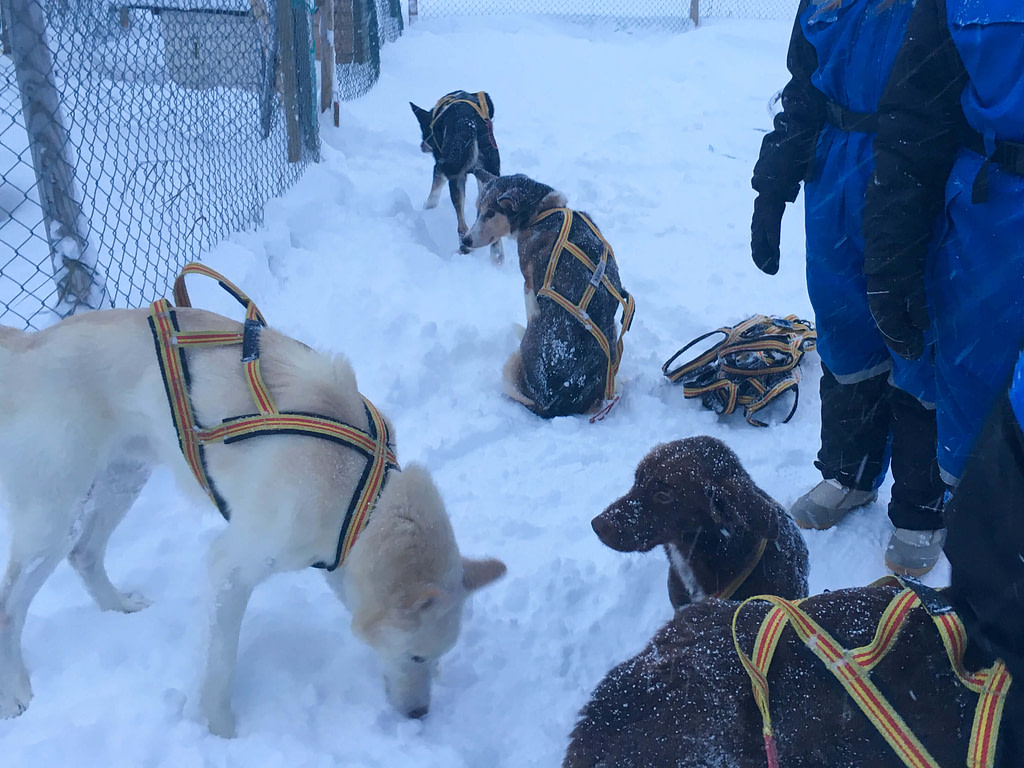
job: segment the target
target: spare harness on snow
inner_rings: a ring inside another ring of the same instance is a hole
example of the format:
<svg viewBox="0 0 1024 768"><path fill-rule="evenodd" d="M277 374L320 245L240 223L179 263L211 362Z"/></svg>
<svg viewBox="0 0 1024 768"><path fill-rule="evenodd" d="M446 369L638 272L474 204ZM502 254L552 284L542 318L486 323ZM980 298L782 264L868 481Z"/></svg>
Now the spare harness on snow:
<svg viewBox="0 0 1024 768"><path fill-rule="evenodd" d="M672 383L682 382L685 398L701 398L703 405L719 414L730 414L739 406L743 406L745 419L752 425L764 427L766 423L754 418L754 414L761 410L785 392L792 390L794 395L793 407L782 423L788 422L797 410L799 375L797 366L805 352L815 349L817 338L813 323L790 315L783 317L755 315L734 326L720 328L697 337L675 353L662 366L663 373ZM722 334L724 339L689 362L671 369L671 365L691 347L716 334Z"/></svg>
<svg viewBox="0 0 1024 768"><path fill-rule="evenodd" d="M586 214L566 208L554 208L543 211L532 220L531 226L549 217L557 214L564 217L548 261L542 286L536 293L537 297L549 298L578 320L595 339L606 356L608 362L606 383L604 396L606 401L613 400L615 391L615 377L621 360L624 334L629 330L635 310L635 302L632 296L619 285L614 284L606 273L609 262L615 264L614 253L604 237ZM619 336L614 347L598 325L593 322L587 312L590 303L599 287L603 287L621 306L623 311ZM552 286L561 255L568 253L587 269L591 275L587 286L577 303L562 295ZM576 244L569 239L573 223L578 218L602 244L602 252L596 263Z"/></svg>
<svg viewBox="0 0 1024 768"><path fill-rule="evenodd" d="M996 754L998 732L1008 690L1012 680L1003 661L999 659L989 668L969 674L962 665L968 638L963 625L942 594L910 578L885 577L872 586L891 585L904 587L893 598L881 616L872 642L860 648L846 649L799 607L802 600L792 601L769 595L756 596L742 602L733 614L732 631L735 649L751 680L754 697L763 719L763 731L769 768L778 768L779 763L770 716L767 673L783 630L789 623L807 648L822 661L901 760L909 768L941 768L939 764L917 738L870 678L870 673L892 648L910 611L920 606L929 613L938 631L955 675L964 686L979 695L974 717L966 764L970 768L991 768ZM774 605L761 623L751 657L744 652L738 640L737 619L750 601L766 601Z"/></svg>
<svg viewBox="0 0 1024 768"><path fill-rule="evenodd" d="M174 310L165 298L151 304L149 321L174 424L182 452L199 484L214 502L226 520L231 511L207 472L205 446L216 443L230 444L254 437L269 435L306 435L342 444L365 456L368 460L345 515L334 560L329 563L319 562L313 566L333 571L344 561L356 539L367 523L370 512L384 486L389 470L399 470L386 421L369 400L362 398L369 425L366 432L333 418L298 412L279 411L260 373L260 333L266 322L254 303L238 288L218 273L198 263L190 263L184 267L174 284L173 293L177 307L191 307L184 280L187 274L200 274L214 279L246 309L243 332L180 331ZM241 358L252 399L259 413L225 419L219 426L206 428L199 423L190 395L191 381L184 347L207 347L241 345Z"/></svg>
<svg viewBox="0 0 1024 768"><path fill-rule="evenodd" d="M487 129L489 142L493 148L497 148L493 133L492 117L488 105L486 94L482 91L472 95L462 91L457 91L448 94L439 99L432 109L429 127L430 139L435 149L440 151L441 143L435 135L434 130L435 125L445 111L454 104L463 103L470 105L484 122Z"/></svg>

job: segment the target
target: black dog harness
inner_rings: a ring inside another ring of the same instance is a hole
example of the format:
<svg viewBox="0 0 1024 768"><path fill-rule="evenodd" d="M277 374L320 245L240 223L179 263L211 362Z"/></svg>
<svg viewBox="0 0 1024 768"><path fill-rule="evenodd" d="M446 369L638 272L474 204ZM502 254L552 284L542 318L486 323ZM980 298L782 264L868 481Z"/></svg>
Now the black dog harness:
<svg viewBox="0 0 1024 768"><path fill-rule="evenodd" d="M435 104L431 111L431 120L429 126L429 139L436 151L441 151L441 143L435 134L435 125L446 110L454 104L460 103L469 104L484 122L486 127L490 143L493 148L497 148L493 133L492 116L489 109L486 95L483 91L473 94L462 91L455 91L444 96Z"/></svg>
<svg viewBox="0 0 1024 768"><path fill-rule="evenodd" d="M370 513L386 482L389 470L399 470L386 420L366 398L362 398L369 425L367 432L332 418L299 412L283 412L279 410L260 372L260 333L266 322L254 303L239 289L218 273L198 263L187 264L175 281L173 292L177 307L192 307L183 281L186 274L200 274L213 278L247 310L242 333L206 331L184 332L180 330L174 310L165 298L151 304L149 322L180 448L199 484L214 502L226 520L231 511L207 472L204 446L215 443L230 444L254 437L278 434L304 435L332 441L353 449L368 459L367 463L348 507L340 533L335 557L331 563L319 562L313 566L333 571L344 561L356 539L368 521ZM225 419L219 426L205 428L198 421L190 394L191 382L184 348L237 345L242 347L241 359L252 398L259 413Z"/></svg>
<svg viewBox="0 0 1024 768"><path fill-rule="evenodd" d="M543 212L533 219L532 226L552 215L561 215L563 219L558 235L549 258L542 287L537 291L537 296L551 299L576 318L595 339L606 356L608 363L605 393L605 400L611 400L614 396L616 375L621 359L623 348L623 336L629 330L635 309L635 302L632 296L608 277L607 270L609 263L615 264L614 255L610 246L586 214L565 208L553 208ZM603 288L619 303L623 310L620 334L614 346L588 314L587 310L591 301L599 288ZM588 285L577 303L557 292L553 286L554 277L560 258L565 253L571 254L590 274ZM573 222L577 218L597 237L603 247L600 258L595 262L570 238Z"/></svg>
<svg viewBox="0 0 1024 768"><path fill-rule="evenodd" d="M719 414L731 414L738 406L742 407L747 422L755 426L768 426L753 415L790 389L794 395L793 407L782 423L788 422L795 413L798 403L799 372L797 367L804 353L815 348L817 338L813 323L791 315L784 317L755 315L732 327L725 327L703 334L687 344L666 361L662 368L664 375L675 383L682 382L685 398L701 398L703 405ZM708 350L690 361L675 368L670 368L680 356L696 344L719 333L723 338Z"/></svg>

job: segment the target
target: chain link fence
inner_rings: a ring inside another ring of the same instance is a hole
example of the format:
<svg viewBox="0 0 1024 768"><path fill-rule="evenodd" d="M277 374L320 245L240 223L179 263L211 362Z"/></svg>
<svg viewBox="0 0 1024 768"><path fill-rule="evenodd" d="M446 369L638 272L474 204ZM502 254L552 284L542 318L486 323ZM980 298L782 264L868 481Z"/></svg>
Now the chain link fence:
<svg viewBox="0 0 1024 768"><path fill-rule="evenodd" d="M553 16L581 22L609 24L617 28L647 27L679 31L692 28L701 19L716 17L728 17L766 19L789 19L795 15L799 0L514 0L510 3L499 0L410 0L410 13L413 18L430 18L454 16L535 15Z"/></svg>
<svg viewBox="0 0 1024 768"><path fill-rule="evenodd" d="M320 109L367 92L380 76L380 44L396 39L403 29L399 0L327 0L315 8L297 0L165 0L0 0L0 34L5 55L0 58L0 323L39 329L80 308L140 306L165 293L180 268L230 233L260 223L265 202L286 190L319 155L319 119L315 94L320 56Z"/></svg>
<svg viewBox="0 0 1024 768"><path fill-rule="evenodd" d="M792 21L795 17L799 4L799 0L700 0L699 18L733 18L775 20L785 20Z"/></svg>
<svg viewBox="0 0 1024 768"><path fill-rule="evenodd" d="M336 63L334 97L341 100L350 100L365 94L376 83L380 73L380 49L385 43L397 40L404 28L402 7L399 0L333 0L335 59ZM331 0L321 0L321 14L329 12Z"/></svg>

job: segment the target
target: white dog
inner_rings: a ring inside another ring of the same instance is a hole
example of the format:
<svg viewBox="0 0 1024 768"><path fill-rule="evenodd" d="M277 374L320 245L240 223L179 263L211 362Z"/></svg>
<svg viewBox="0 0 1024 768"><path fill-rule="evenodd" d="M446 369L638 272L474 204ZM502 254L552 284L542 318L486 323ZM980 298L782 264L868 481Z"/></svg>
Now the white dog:
<svg viewBox="0 0 1024 768"><path fill-rule="evenodd" d="M36 334L0 327L0 479L10 506L10 558L0 592L0 717L15 717L28 706L32 693L21 650L21 632L32 599L65 555L101 609L131 612L145 607L147 601L114 588L103 563L108 539L140 491L155 463L171 465L183 488L199 488L179 445L146 310L106 310L75 316ZM214 594L208 652L198 708L214 733L229 737L236 731L230 701L241 621L254 586L272 574L336 561L343 521L368 459L348 446L306 435L277 434L205 447L205 465L231 519L213 545L208 561ZM338 570L324 572L330 585L352 611L354 633L374 649L382 664L389 701L404 715L421 718L428 711L432 670L457 639L464 600L471 592L504 574L501 561L461 558L441 499L425 469L412 466L390 473L367 524ZM264 382L281 411L313 413L368 431L369 421L350 365L342 357L326 357L266 327L261 333L259 362ZM198 422L209 426L255 411L240 360L239 345L195 349L187 353L194 413ZM241 332L241 324L199 309L176 309L180 331Z"/></svg>

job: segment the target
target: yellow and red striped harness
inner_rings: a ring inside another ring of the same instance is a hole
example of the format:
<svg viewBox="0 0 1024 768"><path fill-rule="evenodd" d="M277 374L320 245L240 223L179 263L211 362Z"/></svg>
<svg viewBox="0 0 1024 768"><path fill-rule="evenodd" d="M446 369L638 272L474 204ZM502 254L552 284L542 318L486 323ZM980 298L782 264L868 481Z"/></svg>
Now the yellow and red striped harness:
<svg viewBox="0 0 1024 768"><path fill-rule="evenodd" d="M439 99L431 110L431 120L429 126L430 136L436 148L440 151L440 144L434 134L434 126L446 110L451 106L457 103L464 103L470 105L477 113L484 122L487 128L489 141L493 147L497 146L494 139L492 117L488 105L486 93L482 91L474 94L472 98L464 98L470 95L460 91L456 91L448 94Z"/></svg>
<svg viewBox="0 0 1024 768"><path fill-rule="evenodd" d="M800 374L797 367L804 352L815 349L817 336L813 323L791 315L776 317L757 314L732 327L723 327L697 337L675 353L662 366L663 374L674 383L683 382L684 398L701 398L704 405L720 414L730 414L738 407L742 407L747 423L761 427L768 426L754 415L790 389L794 395L793 405L783 423L791 419L798 406ZM722 335L722 340L692 360L675 368L671 367L682 354L702 341L716 335Z"/></svg>
<svg viewBox="0 0 1024 768"><path fill-rule="evenodd" d="M231 511L208 474L204 446L217 443L229 444L254 437L270 435L306 435L342 444L364 455L368 461L346 512L333 562L319 562L313 566L333 571L344 561L356 539L367 523L370 512L385 484L388 471L400 469L391 445L389 426L371 402L362 398L369 426L366 432L335 419L299 412L280 412L260 372L260 333L266 322L254 303L238 288L218 273L198 263L190 263L184 267L174 284L174 298L178 307L192 307L183 281L187 274L198 274L213 278L246 309L243 332L180 331L174 310L165 298L151 304L149 321L172 416L181 450L199 484L227 520ZM189 391L191 384L185 348L242 345L241 359L252 398L259 413L226 419L218 426L204 427L198 422Z"/></svg>
<svg viewBox="0 0 1024 768"><path fill-rule="evenodd" d="M844 649L830 634L799 607L800 602L767 595L749 598L738 606L733 616L732 629L735 648L751 680L755 699L763 719L763 731L769 768L778 768L779 764L770 717L767 672L783 630L789 623L807 647L821 660L908 768L940 768L938 764L871 680L869 674L893 646L910 611L920 606L928 611L940 635L953 670L960 682L978 695L966 764L970 768L991 768L995 757L999 726L1011 678L1003 661L998 659L990 668L968 674L962 663L968 640L963 624L950 608L933 606L935 592L913 580L888 577L874 585L894 583L904 587L890 602L879 621L875 636L870 644L853 650ZM774 604L759 627L751 659L741 648L737 633L737 619L746 604L757 599Z"/></svg>
<svg viewBox="0 0 1024 768"><path fill-rule="evenodd" d="M613 400L615 389L615 378L622 356L624 334L629 330L635 310L635 301L629 293L614 284L607 274L607 265L615 263L614 252L598 229L586 214L566 208L552 208L544 211L533 219L531 226L555 214L560 214L563 218L562 223L548 262L542 287L536 292L537 298L544 297L551 299L576 318L595 339L606 356L608 362L605 392L605 400ZM613 349L611 342L589 316L587 310L599 287L603 287L623 308L620 333ZM578 302L574 302L556 291L552 285L560 258L564 253L568 253L582 264L591 274L589 282ZM576 244L570 240L570 229L577 216L603 245L601 256L596 263Z"/></svg>

